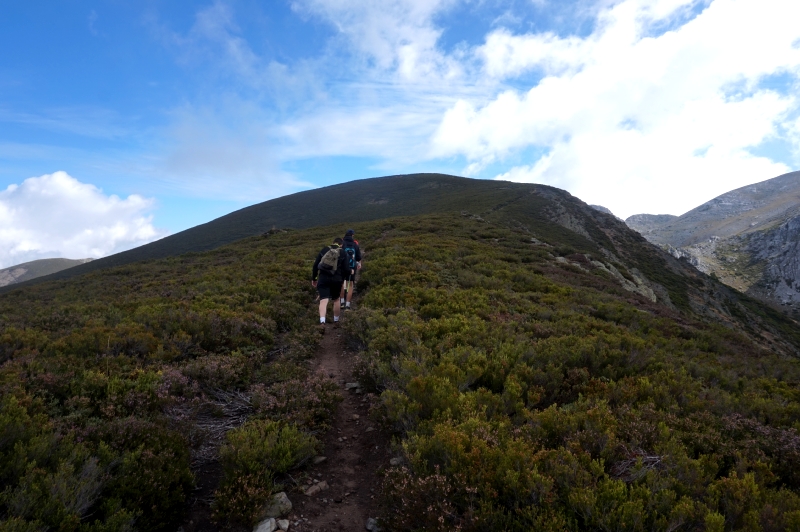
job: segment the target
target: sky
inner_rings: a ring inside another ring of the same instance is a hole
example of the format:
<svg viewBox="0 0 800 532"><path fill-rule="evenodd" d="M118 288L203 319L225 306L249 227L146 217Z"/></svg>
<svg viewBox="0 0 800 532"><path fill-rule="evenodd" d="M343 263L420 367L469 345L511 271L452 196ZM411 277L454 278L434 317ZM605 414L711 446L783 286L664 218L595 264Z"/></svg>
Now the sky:
<svg viewBox="0 0 800 532"><path fill-rule="evenodd" d="M440 172L474 178L540 183L563 188L588 203L606 206L622 218L639 213L680 214L726 191L800 168L800 0L229 0L72 0L61 2L30 0L0 4L0 268L46 257L96 258L134 247L259 202L292 193L368 177L419 172Z"/></svg>

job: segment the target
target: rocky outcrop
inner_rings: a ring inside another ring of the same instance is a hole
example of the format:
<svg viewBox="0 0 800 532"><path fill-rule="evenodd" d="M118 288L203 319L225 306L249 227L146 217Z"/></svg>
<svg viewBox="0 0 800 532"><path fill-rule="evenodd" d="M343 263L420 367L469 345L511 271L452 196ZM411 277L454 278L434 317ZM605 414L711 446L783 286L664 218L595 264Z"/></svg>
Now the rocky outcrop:
<svg viewBox="0 0 800 532"><path fill-rule="evenodd" d="M751 234L745 241L744 246L750 257L751 261L764 264L761 279L750 288L749 292L759 297L779 303L784 306L800 308L800 216L795 216L779 226L768 230Z"/></svg>
<svg viewBox="0 0 800 532"><path fill-rule="evenodd" d="M667 214L656 215L648 214L638 214L628 217L624 222L630 227L640 233L646 235L666 225L679 217Z"/></svg>
<svg viewBox="0 0 800 532"><path fill-rule="evenodd" d="M660 215L636 215L626 219L626 224L639 232L649 241L660 246L676 258L685 260L704 273L715 276L728 285L777 306L800 312L800 171L725 193L677 218Z"/></svg>

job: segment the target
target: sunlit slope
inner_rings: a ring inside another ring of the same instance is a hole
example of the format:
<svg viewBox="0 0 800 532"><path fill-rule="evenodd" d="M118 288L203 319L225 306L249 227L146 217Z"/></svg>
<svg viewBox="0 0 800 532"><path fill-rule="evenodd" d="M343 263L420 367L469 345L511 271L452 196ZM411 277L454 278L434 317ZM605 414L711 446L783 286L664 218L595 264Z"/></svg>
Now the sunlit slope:
<svg viewBox="0 0 800 532"><path fill-rule="evenodd" d="M765 230L775 226L800 213L800 172L792 172L762 182L732 190L709 201L676 218L663 218L658 220L658 226L647 227L647 239L658 244L666 244L676 247L686 247L706 241L712 237L727 238ZM641 215L637 215L628 219L634 224Z"/></svg>
<svg viewBox="0 0 800 532"><path fill-rule="evenodd" d="M626 220L627 224L641 233L650 241L667 249L675 256L685 258L701 271L716 275L726 284L776 306L780 305L796 317L800 316L800 172L793 172L765 181L730 191L678 217L635 215Z"/></svg>

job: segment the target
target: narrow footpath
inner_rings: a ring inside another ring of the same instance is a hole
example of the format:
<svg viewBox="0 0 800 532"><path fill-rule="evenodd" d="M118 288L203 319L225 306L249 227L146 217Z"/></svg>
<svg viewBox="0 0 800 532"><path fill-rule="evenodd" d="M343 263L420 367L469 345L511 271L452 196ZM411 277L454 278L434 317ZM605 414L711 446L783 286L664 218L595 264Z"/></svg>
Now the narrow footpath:
<svg viewBox="0 0 800 532"><path fill-rule="evenodd" d="M352 386L356 381L352 374L355 353L347 349L342 330L328 323L315 360L315 370L336 381L341 387L343 398L330 430L324 438L324 460L307 468L308 479L303 480L306 495L293 491L290 496L293 502L290 531L307 532L364 531L368 519L377 517L377 500L380 487L379 470L388 466L391 455L389 440L369 418L370 401L374 397L361 393L360 389Z"/></svg>

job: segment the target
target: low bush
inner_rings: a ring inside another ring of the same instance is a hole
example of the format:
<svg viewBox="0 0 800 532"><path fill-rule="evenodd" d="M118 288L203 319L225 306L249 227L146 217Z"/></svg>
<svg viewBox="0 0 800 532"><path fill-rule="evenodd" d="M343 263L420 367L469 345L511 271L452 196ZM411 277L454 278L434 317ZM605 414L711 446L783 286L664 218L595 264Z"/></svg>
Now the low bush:
<svg viewBox="0 0 800 532"><path fill-rule="evenodd" d="M257 419L248 422L227 434L225 443L220 450L220 460L223 470L223 480L215 495L214 512L215 518L221 522L228 520L250 524L257 516L258 511L267 501L273 492L273 481L275 477L301 465L315 455L319 443L315 437L304 433L293 425L267 420Z"/></svg>
<svg viewBox="0 0 800 532"><path fill-rule="evenodd" d="M385 479L384 522L388 530L704 530L777 530L792 526L799 496L796 471L800 470L800 394L800 362L765 351L737 332L685 315L679 320L663 308L625 296L611 276L594 275L585 257L566 247L554 250L585 266L565 268L551 257L531 253L521 241L502 228L494 228L492 242L463 238L456 222L431 240L420 232L384 233L381 241L371 248L363 279L369 289L346 328L361 351L355 368L366 388L381 393L376 413L401 442L408 468L390 470Z"/></svg>
<svg viewBox="0 0 800 532"><path fill-rule="evenodd" d="M0 529L7 530L160 531L177 529L185 515L195 481L190 467L216 459L218 437L253 413L249 392L261 383L276 401L257 415L291 419L314 431L325 424L336 398L328 385L311 377L305 362L317 345L311 287L307 280L312 265L296 258L313 256L323 244L310 237L294 239L282 234L269 239L252 238L219 250L98 271L63 282L44 283L16 290L0 296ZM270 475L307 458L309 441L290 431L277 431L272 451ZM271 489L271 481L255 477L241 464L230 469L221 490L262 501ZM232 498L228 507L218 506L218 515L244 516L239 499ZM293 393L294 389L309 393L307 400Z"/></svg>

